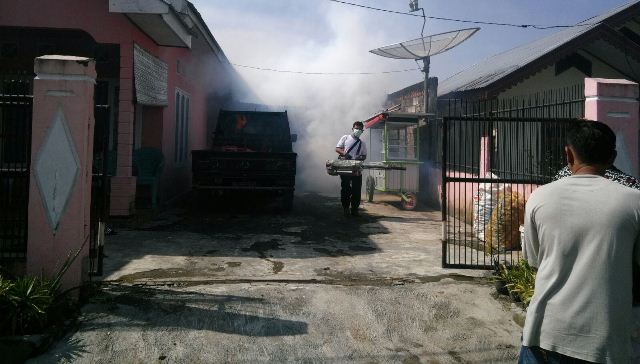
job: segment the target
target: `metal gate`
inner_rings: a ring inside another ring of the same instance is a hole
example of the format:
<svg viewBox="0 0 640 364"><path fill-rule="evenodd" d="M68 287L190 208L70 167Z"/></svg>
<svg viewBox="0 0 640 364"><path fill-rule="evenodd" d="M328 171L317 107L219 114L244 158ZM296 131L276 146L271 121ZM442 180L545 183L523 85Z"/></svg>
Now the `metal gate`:
<svg viewBox="0 0 640 364"><path fill-rule="evenodd" d="M33 74L19 74L13 75L1 74L0 79L0 261L16 261L26 259L30 159L31 149L32 91Z"/></svg>
<svg viewBox="0 0 640 364"><path fill-rule="evenodd" d="M496 262L517 263L521 255L520 227L524 220L524 205L530 194L537 186L550 182L559 170L566 166L564 150L566 132L571 123L577 123L579 119L490 117L477 116L473 117L444 117L442 127L442 220L443 226L442 249L442 266L448 268L491 269Z"/></svg>
<svg viewBox="0 0 640 364"><path fill-rule="evenodd" d="M103 267L104 244L107 222L109 215L110 181L115 161L109 151L109 141L110 107L108 103L108 83L99 81L96 85L94 115L95 120L93 152L93 160L90 226L89 273L93 275L102 275Z"/></svg>

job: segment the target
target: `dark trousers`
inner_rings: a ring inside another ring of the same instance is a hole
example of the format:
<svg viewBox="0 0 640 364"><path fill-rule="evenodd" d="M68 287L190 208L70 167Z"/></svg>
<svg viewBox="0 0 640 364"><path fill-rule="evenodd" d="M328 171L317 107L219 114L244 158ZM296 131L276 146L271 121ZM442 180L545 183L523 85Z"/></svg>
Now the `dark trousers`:
<svg viewBox="0 0 640 364"><path fill-rule="evenodd" d="M518 364L583 364L592 363L586 361L570 357L538 347L528 347L523 345L521 348Z"/></svg>
<svg viewBox="0 0 640 364"><path fill-rule="evenodd" d="M352 212L357 211L360 203L361 197L362 176L349 176L341 175L341 200L343 208L349 208L350 206Z"/></svg>

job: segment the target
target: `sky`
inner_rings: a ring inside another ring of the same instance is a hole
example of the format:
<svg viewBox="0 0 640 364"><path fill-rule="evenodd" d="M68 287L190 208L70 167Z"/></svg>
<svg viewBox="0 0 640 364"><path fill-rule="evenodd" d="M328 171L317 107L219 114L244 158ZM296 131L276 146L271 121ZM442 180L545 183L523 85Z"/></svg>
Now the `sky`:
<svg viewBox="0 0 640 364"><path fill-rule="evenodd" d="M370 53L371 49L421 37L422 18L374 11L325 0L192 0L231 63L246 66L304 72L380 72L421 68L415 61L384 58ZM295 148L298 153L298 187L303 190L322 192L335 191L338 181L324 172L324 160L335 158L334 146L340 136L349 132L353 121L365 119L380 110L387 94L420 81L424 75L418 70L386 74L362 75L304 75L263 71L235 67L262 103L283 106L289 111L293 131L300 136ZM429 16L518 24L557 25L573 24L629 2L625 0L420 0L419 4ZM558 30L546 30L461 23L427 19L425 35L478 26L482 29L468 40L452 50L431 58L430 76L442 80L492 55L543 37ZM410 11L408 0L344 0L354 3L402 12Z"/></svg>

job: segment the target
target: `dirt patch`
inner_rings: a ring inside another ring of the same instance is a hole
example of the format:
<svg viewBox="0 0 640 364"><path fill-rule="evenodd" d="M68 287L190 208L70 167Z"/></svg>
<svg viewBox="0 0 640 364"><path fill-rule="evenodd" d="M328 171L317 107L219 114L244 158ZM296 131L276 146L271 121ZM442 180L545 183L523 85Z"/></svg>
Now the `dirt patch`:
<svg viewBox="0 0 640 364"><path fill-rule="evenodd" d="M327 277L329 281L322 280L326 284L336 284L348 286L376 286L380 287L385 286L401 286L406 284L419 283L433 283L438 282L449 283L456 283L475 282L488 284L486 279L470 277L456 274L448 274L432 276L419 276L415 275L401 278L377 276L360 272L344 272L332 270L327 267L320 269L316 269L315 272L318 276Z"/></svg>
<svg viewBox="0 0 640 364"><path fill-rule="evenodd" d="M301 195L297 195L294 201L294 213L289 215L277 214L272 211L255 211L251 209L242 213L231 214L227 211L195 211L187 209L180 219L176 219L170 227L159 223L154 230L165 231L181 230L213 236L220 236L220 234L237 234L238 226L242 226L243 234L262 234L265 230L281 232L283 235L294 236L304 241L315 241L320 235L345 241L357 241L368 236L371 230L377 234L386 234L390 231L376 222L385 217L367 213L366 209L361 210L361 215L357 218L345 218L338 198L327 201L327 197L312 193L306 193ZM264 251L268 250L270 243L262 241L263 246L259 245L249 249L255 251ZM252 206L256 205L254 201L249 203ZM251 220L251 224L246 224L247 220Z"/></svg>
<svg viewBox="0 0 640 364"><path fill-rule="evenodd" d="M313 251L317 252L330 257L334 257L347 256L352 255L342 249L337 249L333 250L326 248L313 248Z"/></svg>
<svg viewBox="0 0 640 364"><path fill-rule="evenodd" d="M216 272L221 272L225 270L225 267L215 267L210 269L177 268L163 269L156 269L129 274L122 276L116 281L128 283L133 283L139 280L147 280L151 279L164 280L171 280L183 278L193 278L206 276Z"/></svg>
<svg viewBox="0 0 640 364"><path fill-rule="evenodd" d="M279 273L283 270L285 265L283 262L277 261L269 260L272 264L272 271L274 274L278 274Z"/></svg>
<svg viewBox="0 0 640 364"><path fill-rule="evenodd" d="M368 252L380 250L378 248L368 245L352 245L347 248L352 251L364 252Z"/></svg>
<svg viewBox="0 0 640 364"><path fill-rule="evenodd" d="M401 362L404 364L419 364L421 363L420 359L417 355L409 353L407 357Z"/></svg>
<svg viewBox="0 0 640 364"><path fill-rule="evenodd" d="M265 252L272 250L286 250L283 248L281 248L281 242L277 239L273 239L266 241L257 241L253 243L250 247L241 249L242 251L247 252L257 252L260 257L265 258L266 256Z"/></svg>
<svg viewBox="0 0 640 364"><path fill-rule="evenodd" d="M242 263L240 262L227 262L225 263L228 267L233 268L238 267L242 265Z"/></svg>

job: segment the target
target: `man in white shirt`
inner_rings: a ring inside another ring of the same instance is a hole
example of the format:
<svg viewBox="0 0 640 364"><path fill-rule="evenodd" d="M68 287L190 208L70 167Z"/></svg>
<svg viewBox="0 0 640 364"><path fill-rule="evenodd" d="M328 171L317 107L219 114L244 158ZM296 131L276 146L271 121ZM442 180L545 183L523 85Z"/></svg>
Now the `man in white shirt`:
<svg viewBox="0 0 640 364"><path fill-rule="evenodd" d="M535 285L535 292L527 312L519 363L577 363L586 362L609 363L629 363L631 359L630 344L632 316L632 262L640 262L640 191L613 182L603 177L606 169L611 166L616 156L616 137L609 127L600 122L584 121L568 132L565 154L572 175L540 187L531 195L526 205L523 256L533 266L538 268Z"/></svg>
<svg viewBox="0 0 640 364"><path fill-rule="evenodd" d="M360 139L364 129L363 123L359 121L355 121L352 127L352 134L345 135L341 137L335 149L338 154L340 159L344 159L365 160L367 155L367 150L365 142ZM351 215L358 216L358 210L361 198L362 175L341 175L341 200L345 216Z"/></svg>

